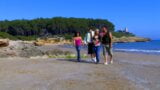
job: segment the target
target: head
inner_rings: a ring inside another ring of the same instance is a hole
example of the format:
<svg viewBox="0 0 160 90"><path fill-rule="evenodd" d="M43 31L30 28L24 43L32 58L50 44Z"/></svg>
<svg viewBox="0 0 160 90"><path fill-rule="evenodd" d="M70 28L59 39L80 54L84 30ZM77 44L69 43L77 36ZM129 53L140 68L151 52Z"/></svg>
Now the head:
<svg viewBox="0 0 160 90"><path fill-rule="evenodd" d="M93 31L93 29L89 29L89 32Z"/></svg>
<svg viewBox="0 0 160 90"><path fill-rule="evenodd" d="M89 30L89 32L93 31L93 27L90 27Z"/></svg>
<svg viewBox="0 0 160 90"><path fill-rule="evenodd" d="M79 37L80 36L80 32L75 32L75 37Z"/></svg>
<svg viewBox="0 0 160 90"><path fill-rule="evenodd" d="M104 26L100 29L102 29L102 32L106 33L110 32L109 31L107 27L108 26Z"/></svg>
<svg viewBox="0 0 160 90"><path fill-rule="evenodd" d="M95 35L99 35L99 29L95 29Z"/></svg>

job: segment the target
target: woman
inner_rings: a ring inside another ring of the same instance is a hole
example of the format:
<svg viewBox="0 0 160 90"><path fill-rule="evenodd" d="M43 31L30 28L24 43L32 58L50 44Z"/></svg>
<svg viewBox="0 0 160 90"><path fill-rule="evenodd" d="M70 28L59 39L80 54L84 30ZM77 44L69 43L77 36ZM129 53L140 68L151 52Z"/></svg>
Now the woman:
<svg viewBox="0 0 160 90"><path fill-rule="evenodd" d="M80 32L76 32L74 38L73 37L74 46L76 47L77 55L77 60L79 63L81 59L80 55L80 51L82 43L82 37L80 36Z"/></svg>
<svg viewBox="0 0 160 90"><path fill-rule="evenodd" d="M109 29L105 26L102 27L103 34L102 39L103 53L105 59L105 63L104 64L106 65L114 63L113 62L113 57L112 44L112 33L108 30ZM110 57L108 61L107 57L107 52L109 57Z"/></svg>
<svg viewBox="0 0 160 90"><path fill-rule="evenodd" d="M101 49L100 45L101 45L100 41L101 37L100 39L99 29L96 29L95 32L95 34L93 38L94 47L94 51L96 56L96 64L98 64L100 60L100 49Z"/></svg>

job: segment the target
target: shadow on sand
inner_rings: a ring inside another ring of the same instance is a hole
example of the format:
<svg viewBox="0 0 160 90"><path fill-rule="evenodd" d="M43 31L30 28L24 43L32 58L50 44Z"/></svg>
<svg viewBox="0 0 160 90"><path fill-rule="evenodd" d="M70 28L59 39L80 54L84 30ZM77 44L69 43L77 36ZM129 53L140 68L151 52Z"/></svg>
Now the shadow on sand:
<svg viewBox="0 0 160 90"><path fill-rule="evenodd" d="M83 63L92 64L96 64L94 62L87 60L82 60L79 62L75 59L58 59L56 60L66 61L78 63Z"/></svg>

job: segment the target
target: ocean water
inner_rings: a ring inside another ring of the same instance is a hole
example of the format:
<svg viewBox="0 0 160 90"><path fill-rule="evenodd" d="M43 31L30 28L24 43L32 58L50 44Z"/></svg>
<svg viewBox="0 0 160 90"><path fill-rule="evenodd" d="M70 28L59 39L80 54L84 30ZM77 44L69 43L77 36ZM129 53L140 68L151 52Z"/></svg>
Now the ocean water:
<svg viewBox="0 0 160 90"><path fill-rule="evenodd" d="M123 52L138 53L151 54L160 55L160 40L152 40L154 41L144 42L139 42L125 43L114 43L113 46L113 50L117 52ZM74 48L74 46L72 45L66 45L68 44L61 46L63 47L70 48ZM87 50L87 46L85 45L86 46L82 46L82 49Z"/></svg>
<svg viewBox="0 0 160 90"><path fill-rule="evenodd" d="M143 53L150 54L155 54L160 55L160 40L152 40L154 41L144 42L140 42L126 43L116 43L113 45L114 51L129 52Z"/></svg>

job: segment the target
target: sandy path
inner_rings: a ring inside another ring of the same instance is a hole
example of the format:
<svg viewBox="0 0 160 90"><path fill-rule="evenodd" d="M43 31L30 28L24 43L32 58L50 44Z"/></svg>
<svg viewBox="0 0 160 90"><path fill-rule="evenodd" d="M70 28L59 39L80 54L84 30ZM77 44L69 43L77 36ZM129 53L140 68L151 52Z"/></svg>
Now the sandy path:
<svg viewBox="0 0 160 90"><path fill-rule="evenodd" d="M50 59L38 60L33 60L21 58L17 59L13 58L13 60L11 59L1 59L0 62L0 89L3 90L135 90L133 83L122 77L119 73L117 68L115 68L117 64L115 64L108 66L101 65L97 65L90 63L79 63L71 61L59 60Z"/></svg>

